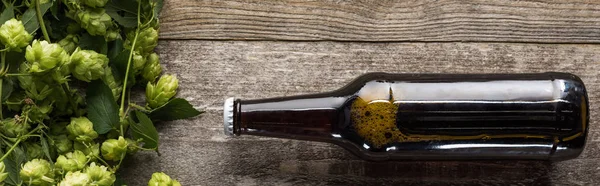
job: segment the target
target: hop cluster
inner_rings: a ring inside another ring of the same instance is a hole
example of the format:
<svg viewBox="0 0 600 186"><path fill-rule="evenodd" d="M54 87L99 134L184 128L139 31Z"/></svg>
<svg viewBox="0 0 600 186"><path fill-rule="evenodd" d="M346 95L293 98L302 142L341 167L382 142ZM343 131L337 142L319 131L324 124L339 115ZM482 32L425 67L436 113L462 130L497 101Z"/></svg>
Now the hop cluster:
<svg viewBox="0 0 600 186"><path fill-rule="evenodd" d="M87 30L88 33L93 36L98 35L105 35L107 32L113 25L111 17L107 13L106 15L105 9L101 8L88 8L84 10L77 13L77 19L83 29Z"/></svg>
<svg viewBox="0 0 600 186"><path fill-rule="evenodd" d="M17 120L14 118L8 118L10 119L6 119L1 122L2 126L0 129L5 136L15 138L13 137L18 137L23 135L27 133L31 127L29 123L22 121Z"/></svg>
<svg viewBox="0 0 600 186"><path fill-rule="evenodd" d="M33 37L25 30L24 26L21 21L12 18L0 26L0 41L8 50L20 52L22 48L28 45L31 41Z"/></svg>
<svg viewBox="0 0 600 186"><path fill-rule="evenodd" d="M70 124L66 127L68 131L70 138L76 140L80 142L90 142L94 139L98 137L98 134L94 131L92 122L87 118L85 117L80 117L78 118L71 118L71 120Z"/></svg>
<svg viewBox="0 0 600 186"><path fill-rule="evenodd" d="M146 59L146 65L143 69L141 74L144 79L149 82L153 82L161 73L162 72L162 68L160 65L159 60L159 56L155 53L151 53Z"/></svg>
<svg viewBox="0 0 600 186"><path fill-rule="evenodd" d="M46 160L42 159L34 159L28 162L23 165L21 169L20 174L22 180L29 185L49 185L54 182L54 174L52 170L51 164Z"/></svg>
<svg viewBox="0 0 600 186"><path fill-rule="evenodd" d="M156 172L158 173L153 173L151 178L148 183L148 186L181 186L181 185L177 180L173 179L172 180L169 176L162 172Z"/></svg>
<svg viewBox="0 0 600 186"><path fill-rule="evenodd" d="M58 44L53 43L49 43L45 41L34 40L31 45L27 46L26 50L25 57L30 66L29 68L29 72L36 73L40 73L45 72L58 66L66 63L69 61L69 57L65 50Z"/></svg>
<svg viewBox="0 0 600 186"><path fill-rule="evenodd" d="M78 79L84 81L89 82L100 78L104 76L105 69L108 64L108 59L106 55L98 53L92 50L86 50L76 49L74 53L72 54L71 58L71 62L73 66L73 76Z"/></svg>
<svg viewBox="0 0 600 186"><path fill-rule="evenodd" d="M148 83L146 89L146 99L147 103L150 108L156 108L161 106L168 102L176 93L178 86L178 80L175 76L171 75L162 75L156 84Z"/></svg>
<svg viewBox="0 0 600 186"><path fill-rule="evenodd" d="M119 161L123 155L127 152L128 144L128 142L121 136L117 139L109 139L103 142L101 148L102 155L104 159L109 160L115 161Z"/></svg>

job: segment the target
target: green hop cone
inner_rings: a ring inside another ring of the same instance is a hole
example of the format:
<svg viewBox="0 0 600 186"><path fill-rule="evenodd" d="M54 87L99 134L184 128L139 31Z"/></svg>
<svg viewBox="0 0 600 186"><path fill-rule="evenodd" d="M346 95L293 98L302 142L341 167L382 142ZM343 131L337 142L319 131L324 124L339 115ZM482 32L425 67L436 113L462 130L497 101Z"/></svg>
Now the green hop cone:
<svg viewBox="0 0 600 186"><path fill-rule="evenodd" d="M69 34L64 38L57 43L69 54L72 54L75 50L79 44L79 40L78 36L73 34Z"/></svg>
<svg viewBox="0 0 600 186"><path fill-rule="evenodd" d="M115 182L116 178L114 174L109 171L107 167L103 166L98 166L93 162L92 162L89 167L86 168L84 172L85 173L89 176L91 185L100 186L111 186Z"/></svg>
<svg viewBox="0 0 600 186"><path fill-rule="evenodd" d="M54 68L63 64L68 63L69 57L65 50L58 44L51 44L45 41L34 40L31 45L27 46L25 56L26 59L29 64L29 72L36 73L40 73Z"/></svg>
<svg viewBox="0 0 600 186"><path fill-rule="evenodd" d="M106 55L97 53L97 52L90 50L81 50L77 48L71 57L71 61L73 68L72 72L74 77L80 80L84 81L89 82L93 80L98 79L104 76L105 68L108 64L108 59Z"/></svg>
<svg viewBox="0 0 600 186"><path fill-rule="evenodd" d="M117 82L110 67L106 67L104 70L104 75L102 79L105 84L111 89L113 96L115 100L118 100L119 96L120 95L122 90L122 85L121 87L120 82Z"/></svg>
<svg viewBox="0 0 600 186"><path fill-rule="evenodd" d="M26 184L31 185L49 185L54 182L53 176L54 177L51 165L47 160L41 159L34 159L27 162L22 166L20 173L21 178Z"/></svg>
<svg viewBox="0 0 600 186"><path fill-rule="evenodd" d="M101 148L102 155L104 159L109 160L115 161L119 161L121 157L122 156L126 153L128 145L127 141L121 136L120 135L118 139L109 139L103 142Z"/></svg>
<svg viewBox="0 0 600 186"><path fill-rule="evenodd" d="M111 28L113 23L112 24L112 19L109 15L105 13L105 8L88 8L78 12L76 20L80 23L80 26L86 30L89 34L94 36L99 35L104 35L107 33L107 29Z"/></svg>
<svg viewBox="0 0 600 186"><path fill-rule="evenodd" d="M146 64L144 68L143 69L141 74L144 79L149 82L154 82L155 79L159 76L162 71L162 68L160 64L159 57L156 53L151 53L146 59Z"/></svg>
<svg viewBox="0 0 600 186"><path fill-rule="evenodd" d="M157 45L158 39L158 31L152 27L148 27L148 28L143 29L140 31L135 44L134 49L136 51L142 54L147 54L152 52ZM124 44L125 48L130 49L132 48L133 41L129 39L134 39L135 37L135 32L130 32L127 36L127 40L125 40Z"/></svg>
<svg viewBox="0 0 600 186"><path fill-rule="evenodd" d="M116 39L121 37L120 35L120 31L116 29L109 29L104 36L105 40L108 41L112 41L116 40Z"/></svg>
<svg viewBox="0 0 600 186"><path fill-rule="evenodd" d="M33 37L25 30L24 26L21 21L12 18L4 23L0 28L0 42L5 45L5 47L10 51L14 51L21 52L23 47L27 46L31 41Z"/></svg>
<svg viewBox="0 0 600 186"><path fill-rule="evenodd" d="M41 77L31 76L17 76L17 78L19 82L20 87L24 89L25 91L26 96L35 100L45 100L47 96L51 94L53 91L53 87L52 87L47 83L43 81ZM21 73L28 73L29 69L28 64L24 63L22 63L19 69Z"/></svg>
<svg viewBox="0 0 600 186"><path fill-rule="evenodd" d="M78 118L71 118L71 120L70 124L66 127L70 137L80 142L90 142L94 139L98 137L98 133L94 131L92 122L87 118L85 117L80 117Z"/></svg>
<svg viewBox="0 0 600 186"><path fill-rule="evenodd" d="M12 138L21 136L25 134L29 131L30 127L30 124L26 122L21 118L17 120L18 119L13 118L9 118L2 121L2 127L0 127L0 129L4 135L5 135Z"/></svg>
<svg viewBox="0 0 600 186"><path fill-rule="evenodd" d="M65 172L76 171L83 170L86 165L88 159L82 151L76 150L63 155L61 155L56 159L55 168L56 169L62 170Z"/></svg>
<svg viewBox="0 0 600 186"><path fill-rule="evenodd" d="M148 185L149 186L181 186L181 184L176 180L170 178L169 176L162 172L157 172L152 174L152 178L149 180Z"/></svg>
<svg viewBox="0 0 600 186"><path fill-rule="evenodd" d="M89 159L93 161L96 160L96 157L99 157L100 153L100 147L98 143L92 142L94 143L87 143L86 141L84 145L84 143L75 141L73 145L73 149L76 150L82 151L86 156Z"/></svg>
<svg viewBox="0 0 600 186"><path fill-rule="evenodd" d="M40 123L44 121L42 120L49 119L50 119L48 115L52 110L53 108L49 100L44 100L44 102L38 105L29 105L25 106L22 115L26 115L28 116L30 121L34 123Z"/></svg>
<svg viewBox="0 0 600 186"><path fill-rule="evenodd" d="M28 157L30 160L35 159L43 158L44 157L44 153L42 148L41 145L40 145L36 143L25 143L25 145Z"/></svg>
<svg viewBox="0 0 600 186"><path fill-rule="evenodd" d="M130 154L135 154L139 149L139 144L140 146L139 142L136 141L128 138L126 140L128 144L127 149L127 153Z"/></svg>
<svg viewBox="0 0 600 186"><path fill-rule="evenodd" d="M69 152L73 149L73 141L69 140L67 136L63 134L64 135L52 136L52 144L55 148L57 153L59 154L63 154Z"/></svg>
<svg viewBox="0 0 600 186"><path fill-rule="evenodd" d="M8 177L8 173L5 170L5 166L4 162L0 162L0 184L5 182L3 181Z"/></svg>
<svg viewBox="0 0 600 186"><path fill-rule="evenodd" d="M175 76L171 75L162 75L158 81L155 85L149 82L148 83L146 89L146 101L149 107L154 108L160 107L169 101L176 93L178 86L178 80Z"/></svg>
<svg viewBox="0 0 600 186"><path fill-rule="evenodd" d="M68 172L65 176L65 178L57 185L62 186L90 186L90 178L88 174L83 173L79 171L75 171L77 172Z"/></svg>
<svg viewBox="0 0 600 186"><path fill-rule="evenodd" d="M82 3L86 5L93 8L100 7L104 7L104 5L109 1L107 0L81 0Z"/></svg>
<svg viewBox="0 0 600 186"><path fill-rule="evenodd" d="M146 59L140 53L136 51L134 51L134 54L132 58L133 63L132 67L133 67L134 72L140 72L144 67L146 63Z"/></svg>

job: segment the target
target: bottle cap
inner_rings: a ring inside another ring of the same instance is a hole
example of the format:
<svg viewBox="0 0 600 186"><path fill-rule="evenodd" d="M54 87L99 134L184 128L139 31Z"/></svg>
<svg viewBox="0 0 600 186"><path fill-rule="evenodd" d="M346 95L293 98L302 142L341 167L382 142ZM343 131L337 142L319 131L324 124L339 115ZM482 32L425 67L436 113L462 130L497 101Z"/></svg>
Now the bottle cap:
<svg viewBox="0 0 600 186"><path fill-rule="evenodd" d="M224 131L225 135L232 136L234 135L233 130L233 120L234 98L232 97L227 99L226 99L224 103L223 115L224 121Z"/></svg>

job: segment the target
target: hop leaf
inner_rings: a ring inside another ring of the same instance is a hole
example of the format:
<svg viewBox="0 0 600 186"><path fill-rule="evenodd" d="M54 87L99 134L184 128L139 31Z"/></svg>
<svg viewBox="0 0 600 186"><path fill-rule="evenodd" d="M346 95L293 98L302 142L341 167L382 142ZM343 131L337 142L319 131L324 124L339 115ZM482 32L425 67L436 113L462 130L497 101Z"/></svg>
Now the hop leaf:
<svg viewBox="0 0 600 186"><path fill-rule="evenodd" d="M71 57L71 62L73 66L73 76L78 79L84 81L89 82L93 80L98 79L104 76L105 68L108 63L108 59L106 55L97 53L97 52L90 50L80 50L78 47Z"/></svg>
<svg viewBox="0 0 600 186"><path fill-rule="evenodd" d="M86 186L90 185L90 177L86 174L79 171L75 172L68 172L65 176L65 177L59 184L59 186Z"/></svg>
<svg viewBox="0 0 600 186"><path fill-rule="evenodd" d="M149 180L148 185L149 186L181 186L181 184L176 180L170 178L169 176L162 172L157 172L152 174L152 178Z"/></svg>
<svg viewBox="0 0 600 186"><path fill-rule="evenodd" d="M6 172L5 171L5 166L4 162L0 162L0 183L4 183L2 182L8 177L8 173Z"/></svg>
<svg viewBox="0 0 600 186"><path fill-rule="evenodd" d="M106 160L119 161L122 155L124 155L127 151L128 144L126 140L121 136L117 139L109 139L103 142L101 147L102 155Z"/></svg>
<svg viewBox="0 0 600 186"><path fill-rule="evenodd" d="M21 179L26 183L30 185L48 185L53 182L54 182L53 177L54 177L51 166L49 162L43 159L33 159L22 166L20 173Z"/></svg>
<svg viewBox="0 0 600 186"><path fill-rule="evenodd" d="M98 166L93 162L92 162L89 167L88 166L84 172L88 175L90 179L90 183L93 185L100 186L111 186L115 182L116 178L114 174L107 170L107 167L103 166Z"/></svg>
<svg viewBox="0 0 600 186"><path fill-rule="evenodd" d="M26 59L29 63L29 72L36 73L40 73L54 68L60 65L67 63L69 59L68 55L60 45L56 44L51 44L45 41L34 40L31 45L27 46L25 56Z"/></svg>
<svg viewBox="0 0 600 186"><path fill-rule="evenodd" d="M92 122L87 118L85 117L80 117L78 118L71 118L71 123L66 127L68 131L71 138L76 140L80 142L89 142L98 137L98 134L94 131Z"/></svg>
<svg viewBox="0 0 600 186"><path fill-rule="evenodd" d="M23 47L27 46L31 41L33 37L26 31L22 22L12 18L4 23L0 28L0 42L5 45L6 49L7 47L9 51L14 51L21 52Z"/></svg>
<svg viewBox="0 0 600 186"><path fill-rule="evenodd" d="M57 159L55 164L55 168L58 169L62 170L66 172L76 171L83 170L86 164L88 159L84 153L78 150L75 150L75 151L68 153L64 155L60 155Z"/></svg>
<svg viewBox="0 0 600 186"><path fill-rule="evenodd" d="M105 9L101 8L89 8L84 10L77 13L77 20L80 24L80 26L86 30L89 34L94 36L99 35L105 35L108 29L112 27L113 25L111 17L105 13Z"/></svg>
<svg viewBox="0 0 600 186"><path fill-rule="evenodd" d="M159 61L159 56L155 53L151 53L146 59L146 65L143 69L141 74L144 79L149 82L153 82L160 74L162 72L162 68Z"/></svg>
<svg viewBox="0 0 600 186"><path fill-rule="evenodd" d="M161 106L168 102L176 93L178 86L178 80L175 76L169 75L163 75L158 81L155 85L149 82L146 88L146 101L149 107L156 108Z"/></svg>

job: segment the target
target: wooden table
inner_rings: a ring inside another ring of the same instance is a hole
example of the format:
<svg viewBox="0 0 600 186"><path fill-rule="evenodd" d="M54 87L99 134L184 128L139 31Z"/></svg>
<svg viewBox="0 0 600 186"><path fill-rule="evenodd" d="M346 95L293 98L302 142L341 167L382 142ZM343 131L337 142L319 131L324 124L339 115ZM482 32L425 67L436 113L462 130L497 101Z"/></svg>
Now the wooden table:
<svg viewBox="0 0 600 186"><path fill-rule="evenodd" d="M415 0L409 1L375 0L330 0L316 1L294 0L260 1L248 0L167 0L161 15L161 40L157 49L167 73L176 73L180 80L180 96L190 100L192 104L207 111L202 117L159 125L161 157L149 152L139 153L127 161L124 177L130 185L144 185L154 171L163 171L180 180L182 185L446 185L600 185L600 130L598 113L600 90L600 0L533 0L511 1L489 0ZM376 71L403 73L410 72L481 73L562 71L579 75L588 86L591 109L591 122L587 145L583 154L577 159L557 163L522 161L470 161L368 162L360 160L339 147L322 143L245 136L231 139L222 134L222 104L224 99L232 96L248 99L322 92L339 88L361 74Z"/></svg>

